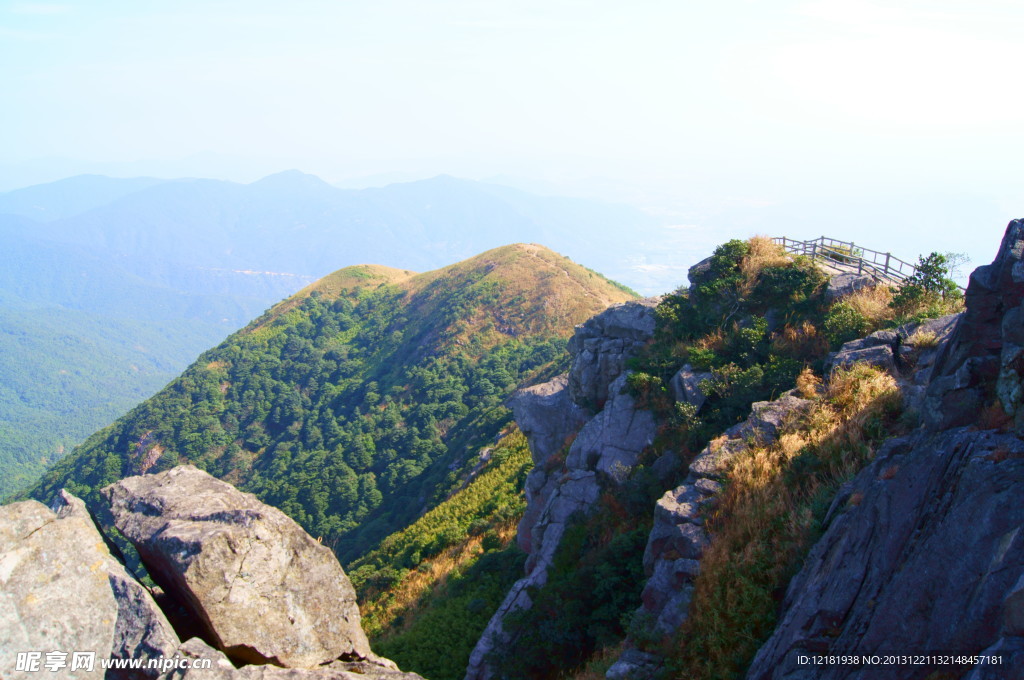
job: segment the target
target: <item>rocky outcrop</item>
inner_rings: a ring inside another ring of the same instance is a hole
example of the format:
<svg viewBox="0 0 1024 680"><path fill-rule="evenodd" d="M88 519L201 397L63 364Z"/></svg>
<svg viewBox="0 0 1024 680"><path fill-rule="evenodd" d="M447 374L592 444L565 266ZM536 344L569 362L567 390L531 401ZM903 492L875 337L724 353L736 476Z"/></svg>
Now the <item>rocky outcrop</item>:
<svg viewBox="0 0 1024 680"><path fill-rule="evenodd" d="M641 452L652 442L656 427L653 416L649 411L639 410L633 397L628 393L627 374L621 374L608 388L610 395L604 409L584 425L570 447L566 461L566 468L571 471L597 472L601 477L621 483L636 464Z"/></svg>
<svg viewBox="0 0 1024 680"><path fill-rule="evenodd" d="M731 461L754 443L768 444L775 440L787 422L806 410L810 401L788 394L775 401L754 403L750 416L704 448L691 462L688 475L682 484L664 494L655 504L654 521L643 558L644 569L648 579L641 596L642 603L637 615L647 622L649 630L659 636L669 635L678 629L686 618L695 581L700 569L700 559L710 542L710 537L704 527L704 510L715 503ZM638 680L652 676L643 674L651 664L657 664L655 655L644 654L645 664L636 671L636 650L628 649L608 671L607 677Z"/></svg>
<svg viewBox="0 0 1024 680"><path fill-rule="evenodd" d="M283 513L192 466L181 466L159 474L126 478L103 490L118 529L135 546L151 574L166 590L177 592L192 614L205 625L211 637L230 658L240 662L311 668L342 657L369 658L371 649L361 627L354 590L332 551L315 541Z"/></svg>
<svg viewBox="0 0 1024 680"><path fill-rule="evenodd" d="M518 427L527 438L535 466L542 465L565 448L589 417L587 410L577 405L572 399L567 388L569 376L561 375L548 382L520 390L511 397L508 403L516 415Z"/></svg>
<svg viewBox="0 0 1024 680"><path fill-rule="evenodd" d="M1021 386L1024 371L1024 221L1014 220L1008 226L993 264L977 268L971 275L965 297L967 309L958 323L953 336L936 363L932 380L926 395L926 423L933 430L969 424L975 421L978 412L984 408L998 406L1013 419L1018 429L1024 428L1024 390Z"/></svg>
<svg viewBox="0 0 1024 680"><path fill-rule="evenodd" d="M654 336L656 300L645 300L613 306L577 328L568 345L572 363L568 374L543 385L520 391L509 402L518 424L528 439L535 466L526 481L527 508L518 528L518 543L528 554L525 577L513 585L472 652L466 680L482 680L493 675L487 659L494 649L514 644L514 639L505 633L502 624L506 614L532 606L527 589L543 585L563 533L575 515L589 512L597 501L603 484L618 484L633 470L642 451L653 441L656 425L651 413L638 409L626 386L626 361Z"/></svg>
<svg viewBox="0 0 1024 680"><path fill-rule="evenodd" d="M568 350L573 359L568 376L569 395L574 403L593 410L600 410L609 397L609 386L625 369L625 359L633 355L637 347L647 343L653 335L656 321L654 312L659 299L653 298L613 306L591 318L577 328L568 345Z"/></svg>
<svg viewBox="0 0 1024 680"><path fill-rule="evenodd" d="M788 587L777 629L756 656L748 674L749 680L843 678L913 679L931 677L1018 678L1024 665L1024 628L1021 617L1024 581L1024 440L1021 436L1020 374L1021 306L1024 295L1024 226L1016 220L1009 225L995 262L972 273L966 297L967 308L944 343L940 341L930 360L926 351L917 356L918 375L909 384L919 391L925 428L905 437L886 442L870 464L840 490L825 518L827 528ZM861 666L801 664L801 656L820 654L882 655L887 654L1000 654L1001 663L951 666L938 664ZM999 407L1004 417L980 418L979 409ZM954 324L950 319L936 321L927 335Z"/></svg>
<svg viewBox="0 0 1024 680"><path fill-rule="evenodd" d="M561 375L547 383L520 390L508 402L516 416L518 426L527 438L533 462L533 469L527 478L525 489L527 506L519 525L517 540L520 547L527 553L533 552L533 527L537 524L546 504L539 499L551 496L551 481L547 472L549 468L562 467L557 455L563 453L589 416L589 412L572 401L568 388L568 375Z"/></svg>
<svg viewBox="0 0 1024 680"><path fill-rule="evenodd" d="M753 661L748 678L922 678L941 668L899 666L858 669L846 666L813 667L799 664L799 655L816 654L952 653L977 654L999 641L1004 614L1014 617L1004 601L1024 572L1024 505L1019 503L1024 485L1024 442L1016 435L961 429L939 434L921 433L886 443L869 466L838 494L829 512L830 527L808 556L804 568L789 586L778 628ZM1017 633L1011 623L1005 634Z"/></svg>
<svg viewBox="0 0 1024 680"><path fill-rule="evenodd" d="M847 272L840 272L831 276L825 292L825 297L828 302L832 302L848 296L864 288L879 284L872 276Z"/></svg>
<svg viewBox="0 0 1024 680"><path fill-rule="evenodd" d="M33 650L67 652L65 673L73 651L96 652L100 659L147 659L174 655L179 645L177 636L145 588L114 558L81 501L63 491L52 510L33 500L0 507L0 620L0 666L6 677L37 677L39 673L16 673L16 654ZM145 669L131 673L109 673L107 677L155 677L159 672ZM97 664L92 671L76 671L78 677L104 677Z"/></svg>
<svg viewBox="0 0 1024 680"><path fill-rule="evenodd" d="M960 317L960 313L946 316L917 323L906 324L895 329L877 331L865 337L844 343L838 351L830 354L825 362L825 374L829 375L838 368L846 368L859 363L870 365L895 373L914 374L919 383L926 383L931 375L930 369ZM898 348L899 358L893 352Z"/></svg>

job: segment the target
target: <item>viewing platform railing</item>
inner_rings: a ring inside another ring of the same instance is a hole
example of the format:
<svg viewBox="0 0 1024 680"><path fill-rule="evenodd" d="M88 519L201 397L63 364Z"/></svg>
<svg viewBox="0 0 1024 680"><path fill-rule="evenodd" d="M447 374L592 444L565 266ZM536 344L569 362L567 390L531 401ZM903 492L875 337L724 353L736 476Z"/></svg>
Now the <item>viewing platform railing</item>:
<svg viewBox="0 0 1024 680"><path fill-rule="evenodd" d="M916 266L900 259L887 252L875 251L853 243L823 236L813 240L801 241L777 236L771 240L782 246L789 253L807 256L814 260L836 269L871 276L879 281L898 285L916 272Z"/></svg>

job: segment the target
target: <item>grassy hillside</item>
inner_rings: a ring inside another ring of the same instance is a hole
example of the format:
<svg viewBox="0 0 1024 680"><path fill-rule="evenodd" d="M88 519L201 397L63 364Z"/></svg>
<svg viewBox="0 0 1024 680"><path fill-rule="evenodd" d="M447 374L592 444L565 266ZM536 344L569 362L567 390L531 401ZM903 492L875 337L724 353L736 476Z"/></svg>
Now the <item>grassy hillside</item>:
<svg viewBox="0 0 1024 680"><path fill-rule="evenodd" d="M488 459L479 463L468 483L407 528L387 537L376 549L345 567L359 593L364 626L375 649L400 665L435 680L457 680L463 677L474 644L512 583L521 576L524 555L513 543L516 524L525 507L522 489L532 462L524 436L513 427L488 453Z"/></svg>
<svg viewBox="0 0 1024 680"><path fill-rule="evenodd" d="M564 369L564 343L577 323L630 295L604 278L541 246L519 244L492 250L459 264L423 274L365 266L344 269L301 291L206 353L162 391L86 441L31 490L32 497L49 498L63 485L94 502L99 488L122 476L160 470L187 460L278 506L349 562L445 499L477 465L479 454L511 420L503 401L517 386Z"/></svg>

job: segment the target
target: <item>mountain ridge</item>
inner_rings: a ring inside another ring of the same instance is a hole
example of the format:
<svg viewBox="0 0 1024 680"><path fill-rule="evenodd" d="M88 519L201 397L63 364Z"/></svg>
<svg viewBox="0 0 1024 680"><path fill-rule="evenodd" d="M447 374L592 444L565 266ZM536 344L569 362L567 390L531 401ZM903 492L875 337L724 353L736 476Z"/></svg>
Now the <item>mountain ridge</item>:
<svg viewBox="0 0 1024 680"><path fill-rule="evenodd" d="M183 461L197 464L291 513L307 529L325 537L343 555L353 555L445 497L476 462L475 451L504 428L511 416L501 401L522 381L552 371L561 347L576 325L604 307L634 297L609 281L543 246L520 244L499 248L426 274L362 264L345 268L287 299L205 354L166 388L93 437L57 465L31 493L43 498L65 484L92 503L97 489L121 476L165 469ZM343 499L312 499L300 479L325 468L333 471L323 483L346 489Z"/></svg>

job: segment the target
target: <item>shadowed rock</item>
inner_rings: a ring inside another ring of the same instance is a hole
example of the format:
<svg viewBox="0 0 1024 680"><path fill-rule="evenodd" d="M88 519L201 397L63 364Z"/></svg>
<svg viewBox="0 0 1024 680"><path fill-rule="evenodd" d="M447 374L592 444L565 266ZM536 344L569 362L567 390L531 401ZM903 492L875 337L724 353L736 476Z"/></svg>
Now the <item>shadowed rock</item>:
<svg viewBox="0 0 1024 680"><path fill-rule="evenodd" d="M669 387L675 400L682 403L689 403L699 410L706 400L706 395L700 390L700 382L709 379L714 375L710 372L695 372L690 364L686 364L670 379Z"/></svg>
<svg viewBox="0 0 1024 680"><path fill-rule="evenodd" d="M391 666L383 666L374 661L335 661L314 669L296 668L286 668L270 665L252 665L236 668L222 652L212 648L200 639L194 638L182 645L179 655L191 659L208 659L212 662L210 668L182 668L171 670L160 680L424 680L416 673L404 673Z"/></svg>

